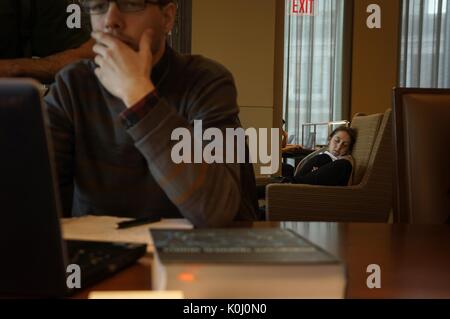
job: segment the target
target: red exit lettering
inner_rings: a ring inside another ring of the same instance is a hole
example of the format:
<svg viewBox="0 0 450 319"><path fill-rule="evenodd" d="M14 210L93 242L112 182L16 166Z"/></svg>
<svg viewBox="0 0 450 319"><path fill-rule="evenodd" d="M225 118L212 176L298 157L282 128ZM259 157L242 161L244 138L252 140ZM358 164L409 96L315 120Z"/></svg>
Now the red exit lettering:
<svg viewBox="0 0 450 319"><path fill-rule="evenodd" d="M314 15L314 1L316 0L291 0L292 2L292 9L291 13L295 15Z"/></svg>

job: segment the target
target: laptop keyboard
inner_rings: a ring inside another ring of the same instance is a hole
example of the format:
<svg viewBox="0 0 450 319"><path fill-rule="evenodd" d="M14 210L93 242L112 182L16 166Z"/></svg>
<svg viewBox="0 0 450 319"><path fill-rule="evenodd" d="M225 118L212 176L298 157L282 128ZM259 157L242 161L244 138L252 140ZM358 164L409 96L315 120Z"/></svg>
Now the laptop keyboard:
<svg viewBox="0 0 450 319"><path fill-rule="evenodd" d="M82 289L104 279L122 269L133 264L146 253L146 244L133 244L119 243L101 242L83 241L67 240L66 243L69 259L69 264L75 264L81 267L81 281Z"/></svg>

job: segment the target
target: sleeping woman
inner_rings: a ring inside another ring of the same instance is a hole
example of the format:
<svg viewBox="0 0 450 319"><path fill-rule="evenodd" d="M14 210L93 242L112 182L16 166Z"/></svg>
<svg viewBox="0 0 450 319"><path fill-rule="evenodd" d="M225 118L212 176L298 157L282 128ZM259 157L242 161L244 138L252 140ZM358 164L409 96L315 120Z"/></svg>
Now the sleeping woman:
<svg viewBox="0 0 450 319"><path fill-rule="evenodd" d="M356 139L356 130L343 126L337 128L330 134L328 148L322 152L303 160L298 166L293 177L287 179L283 182L288 182L302 184L322 185L331 186L343 186L351 184L354 161L351 155L352 149Z"/></svg>

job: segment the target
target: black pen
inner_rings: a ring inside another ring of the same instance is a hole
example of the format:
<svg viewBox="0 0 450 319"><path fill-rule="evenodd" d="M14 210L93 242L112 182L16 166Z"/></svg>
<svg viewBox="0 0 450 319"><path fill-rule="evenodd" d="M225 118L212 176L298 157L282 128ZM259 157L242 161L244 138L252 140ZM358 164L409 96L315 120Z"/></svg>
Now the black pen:
<svg viewBox="0 0 450 319"><path fill-rule="evenodd" d="M117 223L117 229L123 229L138 226L151 223L157 222L161 220L161 218L156 216L151 216L153 217L149 217L134 219L135 220L124 221Z"/></svg>

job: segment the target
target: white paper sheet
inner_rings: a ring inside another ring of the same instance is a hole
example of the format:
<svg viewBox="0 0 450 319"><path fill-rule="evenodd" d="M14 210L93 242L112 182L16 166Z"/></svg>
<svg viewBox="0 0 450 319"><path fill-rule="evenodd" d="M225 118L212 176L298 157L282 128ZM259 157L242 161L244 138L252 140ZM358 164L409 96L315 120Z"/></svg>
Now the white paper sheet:
<svg viewBox="0 0 450 319"><path fill-rule="evenodd" d="M128 218L122 218L107 216L83 216L85 217L61 219L63 238L71 240L85 240L115 242L147 243L147 251L152 253L154 249L153 243L148 229L192 229L193 227L191 223L185 219L163 219L159 222L123 229L117 229L117 223L122 221L129 220Z"/></svg>

